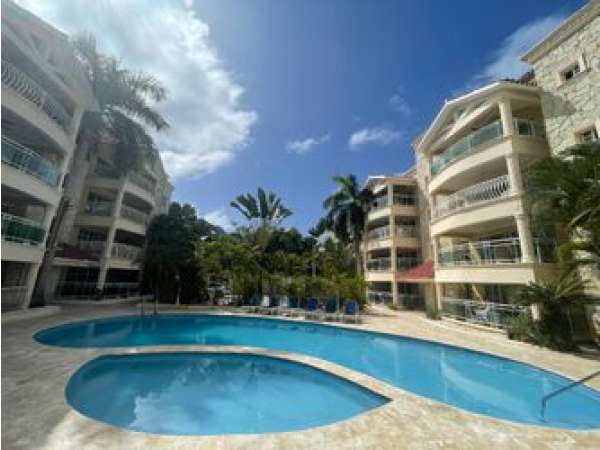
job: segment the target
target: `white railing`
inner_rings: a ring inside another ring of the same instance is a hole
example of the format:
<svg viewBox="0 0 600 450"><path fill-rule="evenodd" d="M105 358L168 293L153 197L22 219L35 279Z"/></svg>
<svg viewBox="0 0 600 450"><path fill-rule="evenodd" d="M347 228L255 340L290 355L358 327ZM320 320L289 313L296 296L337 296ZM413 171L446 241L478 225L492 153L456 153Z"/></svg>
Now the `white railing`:
<svg viewBox="0 0 600 450"><path fill-rule="evenodd" d="M477 301L469 299L465 299L444 297L442 300L442 315L456 319L498 328L504 328L508 327L513 319L522 314L529 314L529 309L524 306L481 301Z"/></svg>
<svg viewBox="0 0 600 450"><path fill-rule="evenodd" d="M142 249L139 247L121 243L113 243L111 250L111 256L114 258L124 259L126 260L135 261L139 259Z"/></svg>
<svg viewBox="0 0 600 450"><path fill-rule="evenodd" d="M88 240L79 240L77 246L79 249L88 251L94 254L99 255L103 254L106 247L106 241Z"/></svg>
<svg viewBox="0 0 600 450"><path fill-rule="evenodd" d="M141 224L146 226L149 221L149 215L137 209L128 206L124 204L121 207L120 216Z"/></svg>
<svg viewBox="0 0 600 450"><path fill-rule="evenodd" d="M453 211L468 207L474 204L485 202L503 197L509 195L511 189L508 175L503 175L476 184L460 190L445 198L437 202L434 212L434 217L441 217Z"/></svg>
<svg viewBox="0 0 600 450"><path fill-rule="evenodd" d="M411 206L415 206L417 202L417 198L415 194L411 193L395 193L393 196L393 205ZM368 210L373 211L384 208L390 206L387 195L375 199L370 202Z"/></svg>
<svg viewBox="0 0 600 450"><path fill-rule="evenodd" d="M47 160L32 150L6 137L2 136L1 140L2 144L2 162L18 170L34 177L53 187L56 187L60 178L60 173L58 168L51 162Z"/></svg>
<svg viewBox="0 0 600 450"><path fill-rule="evenodd" d="M107 201L94 201L92 202L88 202L85 206L84 212L88 215L103 216L108 216L112 215L112 212L114 203Z"/></svg>
<svg viewBox="0 0 600 450"><path fill-rule="evenodd" d="M403 225L399 225L395 227L396 236L399 237L408 238L412 238L417 236L416 226Z"/></svg>
<svg viewBox="0 0 600 450"><path fill-rule="evenodd" d="M154 194L155 190L155 185L149 180L140 173L134 171L130 171L128 175L128 179L134 184L151 194Z"/></svg>
<svg viewBox="0 0 600 450"><path fill-rule="evenodd" d="M36 246L43 242L47 231L38 223L25 218L2 212L1 215L1 234L2 240L7 241Z"/></svg>
<svg viewBox="0 0 600 450"><path fill-rule="evenodd" d="M391 258L379 258L373 259L367 261L366 266L367 264L367 270L369 271L382 272L391 270Z"/></svg>
<svg viewBox="0 0 600 450"><path fill-rule="evenodd" d="M389 239L391 235L389 226L384 226L372 230L368 232L367 236L369 240L378 240Z"/></svg>
<svg viewBox="0 0 600 450"><path fill-rule="evenodd" d="M468 242L441 249L439 253L439 263L443 266L472 265L507 264L521 263L520 238L506 238L493 240ZM554 262L554 253L555 243L552 239L537 238L533 238L534 252L538 263Z"/></svg>
<svg viewBox="0 0 600 450"><path fill-rule="evenodd" d="M6 60L2 59L1 64L1 72L2 84L11 88L20 96L40 109L66 131L68 131L71 120L71 116L67 113L66 109L43 88L36 82L12 64Z"/></svg>
<svg viewBox="0 0 600 450"><path fill-rule="evenodd" d="M1 287L1 308L3 312L6 311L18 309L24 306L26 299L28 290L27 286L12 286L8 287Z"/></svg>

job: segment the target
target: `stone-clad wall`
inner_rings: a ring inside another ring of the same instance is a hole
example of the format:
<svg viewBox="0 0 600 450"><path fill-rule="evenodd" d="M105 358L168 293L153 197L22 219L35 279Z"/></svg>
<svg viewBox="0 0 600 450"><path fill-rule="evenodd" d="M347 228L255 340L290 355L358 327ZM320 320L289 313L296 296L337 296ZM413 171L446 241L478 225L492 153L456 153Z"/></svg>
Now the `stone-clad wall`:
<svg viewBox="0 0 600 450"><path fill-rule="evenodd" d="M575 132L594 124L600 131L600 16L596 18L548 53L534 64L536 80L541 89L542 108L545 118L545 122L549 145L553 152L557 152L571 145L576 144ZM559 74L569 64L576 62L582 51L588 68L567 82L562 83Z"/></svg>

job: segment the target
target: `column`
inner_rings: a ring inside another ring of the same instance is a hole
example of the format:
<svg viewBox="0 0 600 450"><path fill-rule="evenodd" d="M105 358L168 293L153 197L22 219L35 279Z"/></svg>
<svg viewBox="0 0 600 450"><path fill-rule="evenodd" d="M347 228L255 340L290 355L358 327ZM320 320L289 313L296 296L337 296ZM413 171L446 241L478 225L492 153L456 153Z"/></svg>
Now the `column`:
<svg viewBox="0 0 600 450"><path fill-rule="evenodd" d="M514 126L511 105L508 99L503 98L499 101L499 105L500 115L503 131L503 135L506 137L514 135Z"/></svg>
<svg viewBox="0 0 600 450"><path fill-rule="evenodd" d="M391 286L392 298L393 305L398 306L400 306L400 302L398 290L398 285L395 279L395 275L394 275Z"/></svg>
<svg viewBox="0 0 600 450"><path fill-rule="evenodd" d="M535 255L532 238L529 217L523 213L515 214L515 219L519 238L521 254L521 259L523 263L531 263L535 262Z"/></svg>
<svg viewBox="0 0 600 450"><path fill-rule="evenodd" d="M438 282L434 282L435 286L435 301L437 309L437 310L440 314L442 311L443 288L442 284Z"/></svg>
<svg viewBox="0 0 600 450"><path fill-rule="evenodd" d="M524 190L519 158L517 154L511 153L505 156L510 186L511 192L513 195L522 194Z"/></svg>
<svg viewBox="0 0 600 450"><path fill-rule="evenodd" d="M439 264L439 237L437 236L432 236L433 255L434 267L438 268Z"/></svg>
<svg viewBox="0 0 600 450"><path fill-rule="evenodd" d="M393 191L394 191L393 187L395 187L391 184L388 184L387 187L387 191L388 205L389 207L393 206Z"/></svg>
<svg viewBox="0 0 600 450"><path fill-rule="evenodd" d="M108 269L108 265L111 255L112 246L116 232L116 223L120 214L125 188L125 182L123 182L116 196L113 208L112 215L111 225L108 232L104 252L100 260L100 268L97 282L96 289L103 290Z"/></svg>
<svg viewBox="0 0 600 450"><path fill-rule="evenodd" d="M29 272L27 277L26 286L26 291L23 303L21 306L23 309L27 309L30 305L33 292L37 278L41 263L31 263L30 265Z"/></svg>

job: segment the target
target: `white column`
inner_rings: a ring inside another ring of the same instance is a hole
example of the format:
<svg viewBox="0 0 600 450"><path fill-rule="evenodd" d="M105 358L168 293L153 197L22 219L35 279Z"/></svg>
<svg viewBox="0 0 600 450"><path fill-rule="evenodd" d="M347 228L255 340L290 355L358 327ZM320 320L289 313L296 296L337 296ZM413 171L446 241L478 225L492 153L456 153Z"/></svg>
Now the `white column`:
<svg viewBox="0 0 600 450"><path fill-rule="evenodd" d="M396 281L394 275L391 286L392 298L393 305L398 306L400 302L398 290L398 285Z"/></svg>
<svg viewBox="0 0 600 450"><path fill-rule="evenodd" d="M105 284L109 261L111 256L112 247L116 231L116 223L119 217L125 190L125 182L123 182L117 194L113 207L111 225L107 234L106 245L102 256L100 260L100 268L96 288L102 290Z"/></svg>
<svg viewBox="0 0 600 450"><path fill-rule="evenodd" d="M41 263L31 263L30 266L26 284L26 292L23 304L20 306L24 309L27 309L30 305L37 278Z"/></svg>
<svg viewBox="0 0 600 450"><path fill-rule="evenodd" d="M434 282L435 286L435 300L437 308L437 310L440 314L442 311L442 307L443 289L442 284L438 282Z"/></svg>
<svg viewBox="0 0 600 450"><path fill-rule="evenodd" d="M505 137L514 135L514 126L511 106L509 100L504 98L499 101L499 107L502 126L503 130L503 134Z"/></svg>
<svg viewBox="0 0 600 450"><path fill-rule="evenodd" d="M529 218L526 214L520 213L515 215L516 222L520 245L521 254L521 258L523 263L531 263L535 262L535 256Z"/></svg>
<svg viewBox="0 0 600 450"><path fill-rule="evenodd" d="M511 153L505 156L511 192L513 194L519 194L523 193L524 188L523 187L522 175L521 171L519 158L517 154Z"/></svg>
<svg viewBox="0 0 600 450"><path fill-rule="evenodd" d="M433 256L434 263L434 267L438 267L439 263L439 237L437 236L432 236Z"/></svg>
<svg viewBox="0 0 600 450"><path fill-rule="evenodd" d="M391 207L393 204L393 191L394 191L393 187L395 187L391 184L388 184L387 187L388 207L389 206Z"/></svg>

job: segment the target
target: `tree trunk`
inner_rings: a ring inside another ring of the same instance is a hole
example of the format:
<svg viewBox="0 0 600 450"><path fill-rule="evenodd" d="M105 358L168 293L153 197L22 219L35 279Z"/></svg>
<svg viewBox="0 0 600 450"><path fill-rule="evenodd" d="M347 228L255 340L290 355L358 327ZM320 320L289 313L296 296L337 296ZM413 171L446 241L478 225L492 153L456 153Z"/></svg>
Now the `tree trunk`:
<svg viewBox="0 0 600 450"><path fill-rule="evenodd" d="M353 242L356 262L356 269L357 275L362 275L363 273L362 259L360 249L360 240L356 239L355 238L354 244Z"/></svg>

